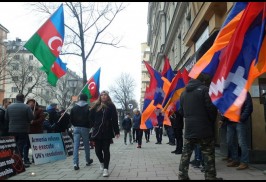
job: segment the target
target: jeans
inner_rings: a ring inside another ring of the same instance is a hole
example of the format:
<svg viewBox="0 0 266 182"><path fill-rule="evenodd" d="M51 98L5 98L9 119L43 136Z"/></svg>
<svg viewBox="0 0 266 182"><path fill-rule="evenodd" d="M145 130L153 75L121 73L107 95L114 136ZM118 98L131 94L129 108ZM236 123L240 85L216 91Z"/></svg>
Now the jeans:
<svg viewBox="0 0 266 182"><path fill-rule="evenodd" d="M162 127L157 127L159 128L155 128L155 130L157 142L162 142L162 137L163 131Z"/></svg>
<svg viewBox="0 0 266 182"><path fill-rule="evenodd" d="M124 130L124 143L126 143L127 139L127 134L129 134L129 140L131 144L132 142L132 137L131 130Z"/></svg>
<svg viewBox="0 0 266 182"><path fill-rule="evenodd" d="M240 161L242 163L249 163L249 153L247 137L247 123L243 123L229 122L227 126L227 140L228 146L230 149L232 160L236 161ZM234 139L235 136L237 136L237 140L239 145L241 149L241 156L239 160L238 153L238 146Z"/></svg>
<svg viewBox="0 0 266 182"><path fill-rule="evenodd" d="M85 158L86 162L89 162L90 158L90 151L89 138L89 134L90 130L89 128L81 127L74 127L74 132L73 130L74 138L74 143L73 160L73 164L79 166L79 152L80 140L82 137L85 153Z"/></svg>

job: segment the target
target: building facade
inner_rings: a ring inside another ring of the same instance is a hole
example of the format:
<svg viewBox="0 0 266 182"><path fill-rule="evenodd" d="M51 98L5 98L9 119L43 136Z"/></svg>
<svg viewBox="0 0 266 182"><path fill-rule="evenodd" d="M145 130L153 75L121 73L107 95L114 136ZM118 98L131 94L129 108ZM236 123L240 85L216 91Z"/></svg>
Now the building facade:
<svg viewBox="0 0 266 182"><path fill-rule="evenodd" d="M4 97L5 87L5 73L6 67L5 67L7 59L6 54L6 48L5 44L7 37L7 35L9 32L5 27L0 24L0 101L2 101Z"/></svg>
<svg viewBox="0 0 266 182"><path fill-rule="evenodd" d="M156 70L161 71L164 63L164 55L169 58L171 66L175 71L184 69L184 68L190 71L193 66L206 51L210 48L218 33L223 23L234 3L232 2L149 2L147 24L148 24L147 43L150 48L150 61L152 65ZM261 138L266 138L266 106L265 99L262 95L262 93L266 92L266 83L265 74L255 80L250 91L253 101L254 109L250 123L249 135L250 153L250 161L255 163L266 162L266 143L261 140ZM226 132L217 128L217 143L220 144L221 151L226 155L227 150L226 146L225 137Z"/></svg>
<svg viewBox="0 0 266 182"><path fill-rule="evenodd" d="M3 98L8 98L14 103L17 93L23 93L26 99L34 98L38 103L41 106L45 109L49 104L53 103L57 103L59 107L65 108L70 105L71 101L71 97L75 95L79 92L82 87L82 79L74 72L68 69L65 75L58 80L56 87L51 86L47 81L47 74L40 69L42 65L33 54L23 47L25 42L18 38L15 40L6 42L5 45L6 50L6 54L9 60L5 70L4 91ZM76 80L77 84L72 88L68 82L70 80Z"/></svg>
<svg viewBox="0 0 266 182"><path fill-rule="evenodd" d="M150 49L147 44L148 43L142 43L141 46L141 56L142 60L141 65L141 89L140 106L140 110L142 110L144 101L144 97L146 90L146 89L149 85L150 81L150 76L146 67L144 63L143 60L144 61L148 61L149 62Z"/></svg>

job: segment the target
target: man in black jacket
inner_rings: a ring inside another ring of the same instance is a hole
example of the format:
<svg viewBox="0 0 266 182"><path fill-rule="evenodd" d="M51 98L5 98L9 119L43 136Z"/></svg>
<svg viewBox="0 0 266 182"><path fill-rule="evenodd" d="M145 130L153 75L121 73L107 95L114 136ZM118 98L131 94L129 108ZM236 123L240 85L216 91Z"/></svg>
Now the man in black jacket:
<svg viewBox="0 0 266 182"><path fill-rule="evenodd" d="M131 131L132 125L132 121L130 117L130 115L131 114L127 113L125 118L123 119L122 126L124 130L124 142L126 146L127 144L127 134L129 134L129 138L130 144L134 144L132 142L132 136Z"/></svg>
<svg viewBox="0 0 266 182"><path fill-rule="evenodd" d="M89 166L93 161L90 157L89 135L91 127L91 124L89 116L90 110L89 112L90 107L88 105L88 101L87 103L88 98L86 94L80 94L79 99L80 99L72 109L71 108L70 115L70 121L74 128L73 134L74 138L74 145L73 158L74 170L79 170L79 153L80 139L82 138L83 143L84 147L85 153L86 166Z"/></svg>
<svg viewBox="0 0 266 182"><path fill-rule="evenodd" d="M188 171L189 167L189 163L191 156L196 144L200 145L204 157L205 169L205 180L221 180L222 178L216 178L215 157L215 151L214 128L214 124L216 120L217 113L217 109L212 103L211 99L208 93L209 89L208 87L210 82L208 75L200 74L197 79L191 79L185 89L182 93L180 99L180 106L179 110L180 114L184 117L185 129L184 138L185 138L183 151L180 162L179 169L179 174L178 176L179 180L189 180Z"/></svg>

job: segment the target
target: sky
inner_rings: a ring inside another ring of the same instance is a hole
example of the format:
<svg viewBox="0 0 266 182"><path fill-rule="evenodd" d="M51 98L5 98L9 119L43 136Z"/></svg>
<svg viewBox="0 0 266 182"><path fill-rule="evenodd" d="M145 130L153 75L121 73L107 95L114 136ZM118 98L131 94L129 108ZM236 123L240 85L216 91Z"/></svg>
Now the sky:
<svg viewBox="0 0 266 182"><path fill-rule="evenodd" d="M125 10L121 11L109 27L107 31L111 34L122 38L121 45L126 47L118 49L110 46L102 46L94 51L92 56L87 63L87 76L88 80L101 66L100 86L100 90L108 90L110 86L115 84L115 80L119 77L122 72L128 73L136 80L136 88L134 92L136 101L139 102L140 98L141 78L141 43L147 42L147 24L148 2L133 2L127 3L128 5ZM25 5L25 3L15 2L0 2L0 24L9 30L8 36L7 40L14 40L19 37L23 41L27 41L42 25L48 18L35 12L31 12ZM62 61L67 63L67 67L75 72L82 77L81 60L75 60L70 57L65 58L61 57Z"/></svg>

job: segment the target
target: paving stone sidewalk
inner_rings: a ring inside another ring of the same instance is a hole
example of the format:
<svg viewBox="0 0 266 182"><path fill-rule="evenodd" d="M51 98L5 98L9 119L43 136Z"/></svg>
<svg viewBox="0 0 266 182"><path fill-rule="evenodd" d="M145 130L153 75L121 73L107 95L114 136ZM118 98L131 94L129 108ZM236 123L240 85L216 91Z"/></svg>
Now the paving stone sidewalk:
<svg viewBox="0 0 266 182"><path fill-rule="evenodd" d="M122 131L119 139L114 139L114 144L111 144L111 159L109 167L109 177L102 177L102 173L99 168L99 163L93 148L91 151L91 157L94 161L91 166L86 166L84 158L84 150L80 150L80 170L76 171L73 168L72 160L74 156L69 156L66 160L56 161L56 162L37 165L32 164L26 171L15 176L8 178L8 180L178 180L178 168L181 155L172 154L171 151L175 150L175 146L171 146L167 144L168 140L167 136L163 136L163 140L161 145L156 144L156 138L154 132L151 136L150 143L146 143L143 135L143 141L142 148L137 148L137 143L124 145L124 136ZM219 149L217 149L216 156L216 161L217 177L221 177L225 180L266 180L266 174L262 171L266 170L266 164L262 164L250 165L249 169L239 171L234 168L226 167L226 163L222 160L223 156L219 153ZM189 175L192 180L204 180L204 175L198 168L194 168L190 166ZM33 172L36 175L32 175Z"/></svg>

